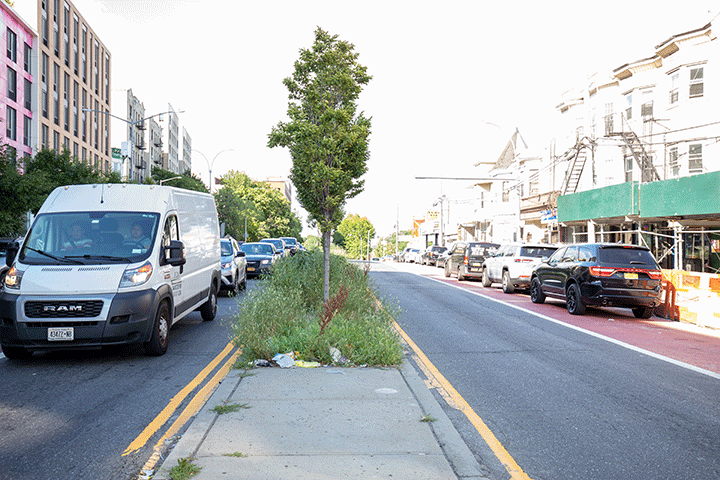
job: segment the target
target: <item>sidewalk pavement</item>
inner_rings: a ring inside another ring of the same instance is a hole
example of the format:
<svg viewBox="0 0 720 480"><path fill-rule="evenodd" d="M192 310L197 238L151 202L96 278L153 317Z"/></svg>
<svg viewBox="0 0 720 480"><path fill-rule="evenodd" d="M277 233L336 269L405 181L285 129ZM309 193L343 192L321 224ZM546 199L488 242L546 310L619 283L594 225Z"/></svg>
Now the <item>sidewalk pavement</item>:
<svg viewBox="0 0 720 480"><path fill-rule="evenodd" d="M413 366L406 359L400 368L255 368L245 377L242 371L233 370L215 391L161 465L157 467L153 480L168 480L170 469L177 465L179 459L192 457L201 470L192 480L241 479L245 480L308 479L364 479L375 478L401 480L488 479L483 470ZM243 407L234 413L217 414L211 409L222 404L238 404ZM435 420L422 421L426 416Z"/></svg>

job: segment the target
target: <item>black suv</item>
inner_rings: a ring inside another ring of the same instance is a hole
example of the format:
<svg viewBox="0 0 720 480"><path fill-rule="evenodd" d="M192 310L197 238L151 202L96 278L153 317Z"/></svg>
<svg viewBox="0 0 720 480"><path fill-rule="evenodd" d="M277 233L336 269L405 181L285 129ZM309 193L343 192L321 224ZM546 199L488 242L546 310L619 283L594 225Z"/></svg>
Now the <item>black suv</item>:
<svg viewBox="0 0 720 480"><path fill-rule="evenodd" d="M481 279L482 275L482 268L485 258L494 254L500 246L499 244L484 242L467 242L461 241L456 243L446 260L444 270L445 277L450 277L451 274L456 274L459 281L469 278Z"/></svg>
<svg viewBox="0 0 720 480"><path fill-rule="evenodd" d="M447 250L447 247L435 245L429 249L424 252L422 256L422 263L425 265L431 265L433 266L437 264L437 260L440 255Z"/></svg>
<svg viewBox="0 0 720 480"><path fill-rule="evenodd" d="M618 244L580 244L560 247L546 262L539 265L532 271L530 294L533 303L544 303L546 296L566 300L568 310L571 314L582 315L587 305L627 307L632 309L636 318L651 318L655 306L660 304L662 273L660 268L648 248L639 246Z"/></svg>

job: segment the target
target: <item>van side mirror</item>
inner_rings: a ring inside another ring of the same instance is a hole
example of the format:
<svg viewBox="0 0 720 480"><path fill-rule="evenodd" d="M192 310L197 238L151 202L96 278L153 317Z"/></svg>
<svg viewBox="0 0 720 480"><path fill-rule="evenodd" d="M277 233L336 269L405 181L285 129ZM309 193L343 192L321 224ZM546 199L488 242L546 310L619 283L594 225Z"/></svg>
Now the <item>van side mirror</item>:
<svg viewBox="0 0 720 480"><path fill-rule="evenodd" d="M6 266L12 266L13 263L16 257L20 247L19 242L13 242L8 245L6 252Z"/></svg>
<svg viewBox="0 0 720 480"><path fill-rule="evenodd" d="M162 248L162 258L161 265L181 266L185 264L186 262L184 251L184 245L181 241L171 240L169 245Z"/></svg>

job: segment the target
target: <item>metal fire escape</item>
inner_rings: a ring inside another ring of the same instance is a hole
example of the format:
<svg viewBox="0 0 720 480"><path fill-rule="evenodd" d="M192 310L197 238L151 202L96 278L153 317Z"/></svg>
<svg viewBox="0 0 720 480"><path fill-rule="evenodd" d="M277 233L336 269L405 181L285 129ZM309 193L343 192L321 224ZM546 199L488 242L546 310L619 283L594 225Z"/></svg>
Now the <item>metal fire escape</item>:
<svg viewBox="0 0 720 480"><path fill-rule="evenodd" d="M576 144L571 149L566 152L564 156L570 163L567 170L563 184L561 195L571 194L576 192L588 156L587 149L592 148L587 137L578 140Z"/></svg>
<svg viewBox="0 0 720 480"><path fill-rule="evenodd" d="M627 157L628 152L632 155L641 172L641 183L646 183L660 180L660 177L653 163L652 158L647 152L644 145L633 131L628 127L628 131L624 131L619 134L625 143L624 149Z"/></svg>

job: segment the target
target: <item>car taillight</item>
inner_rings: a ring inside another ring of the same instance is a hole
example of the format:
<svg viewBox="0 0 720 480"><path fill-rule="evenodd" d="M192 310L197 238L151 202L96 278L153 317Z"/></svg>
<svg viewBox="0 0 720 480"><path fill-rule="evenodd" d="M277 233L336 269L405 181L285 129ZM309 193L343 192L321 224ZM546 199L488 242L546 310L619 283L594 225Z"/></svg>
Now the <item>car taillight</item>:
<svg viewBox="0 0 720 480"><path fill-rule="evenodd" d="M467 255L465 255L464 258L464 264L467 265L469 264L469 259Z"/></svg>
<svg viewBox="0 0 720 480"><path fill-rule="evenodd" d="M660 270L648 270L646 271L649 277L654 280L658 280L662 279L662 271Z"/></svg>
<svg viewBox="0 0 720 480"><path fill-rule="evenodd" d="M590 274L597 277L610 277L615 273L616 269L607 267L590 266L589 269Z"/></svg>

